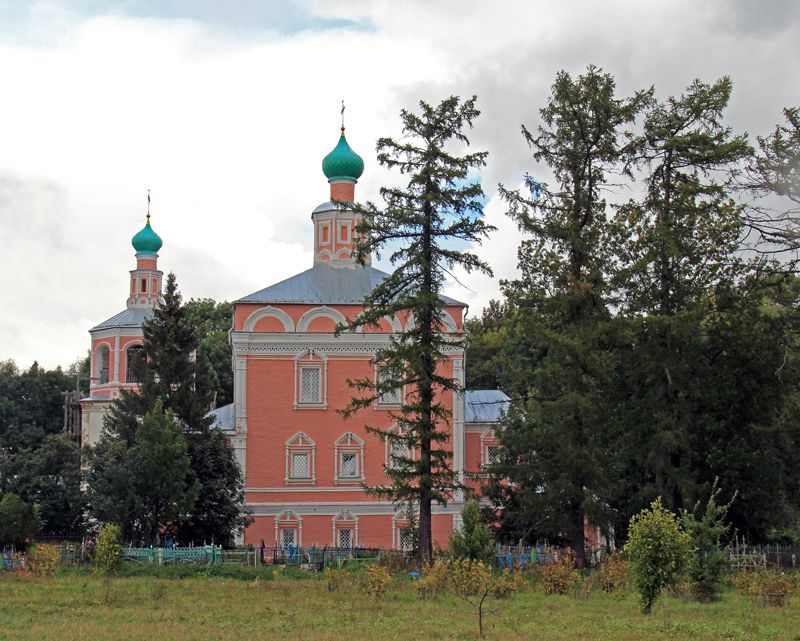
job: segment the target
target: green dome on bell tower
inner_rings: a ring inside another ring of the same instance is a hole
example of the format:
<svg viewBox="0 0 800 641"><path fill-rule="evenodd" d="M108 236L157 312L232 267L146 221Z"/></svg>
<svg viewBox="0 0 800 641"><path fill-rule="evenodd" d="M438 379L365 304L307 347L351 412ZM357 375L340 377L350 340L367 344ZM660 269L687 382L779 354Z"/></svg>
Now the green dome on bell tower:
<svg viewBox="0 0 800 641"><path fill-rule="evenodd" d="M323 172L329 181L344 179L356 181L362 175L364 168L364 161L357 153L352 150L346 140L344 132L344 127L342 127L339 141L335 148L327 155L323 158L322 167Z"/></svg>
<svg viewBox="0 0 800 641"><path fill-rule="evenodd" d="M164 241L152 230L150 223L150 215L148 211L146 224L144 228L134 235L131 242L137 254L151 254L155 255L162 246Z"/></svg>

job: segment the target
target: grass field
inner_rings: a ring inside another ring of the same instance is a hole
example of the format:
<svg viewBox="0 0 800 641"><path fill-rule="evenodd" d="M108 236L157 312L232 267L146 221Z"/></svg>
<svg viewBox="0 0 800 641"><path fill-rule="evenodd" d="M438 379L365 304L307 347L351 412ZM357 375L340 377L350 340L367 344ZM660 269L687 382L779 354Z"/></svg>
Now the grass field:
<svg viewBox="0 0 800 641"><path fill-rule="evenodd" d="M220 578L169 579L146 577L115 578L110 581L109 603L104 605L103 582L96 577L74 574L43 578L0 576L0 640L5 641L141 641L237 640L366 641L470 640L477 638L475 617L467 605L450 595L421 600L409 581L396 580L384 599L373 602L363 595L355 579L340 592L328 592L320 579L280 577L267 581L248 581ZM797 598L785 608L761 608L730 591L721 603L702 605L671 598L662 599L649 617L640 614L634 597L597 594L578 599L567 596L545 596L529 587L502 604L501 610L487 619L486 639L576 641L672 640L800 641L800 605Z"/></svg>

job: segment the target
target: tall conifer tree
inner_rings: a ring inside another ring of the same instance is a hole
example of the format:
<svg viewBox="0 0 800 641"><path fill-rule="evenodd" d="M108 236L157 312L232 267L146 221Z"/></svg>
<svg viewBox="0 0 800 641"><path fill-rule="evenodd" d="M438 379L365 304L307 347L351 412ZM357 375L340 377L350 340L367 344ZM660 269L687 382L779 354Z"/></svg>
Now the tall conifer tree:
<svg viewBox="0 0 800 641"><path fill-rule="evenodd" d="M488 492L503 511L505 528L523 538L530 536L532 523L540 533L567 537L579 567L585 566L585 519L601 525L607 521L604 499L611 483L609 437L609 407L603 391L608 370L607 336L609 255L607 249L608 231L603 190L609 188L608 174L623 172L629 128L651 95L646 91L628 99L616 98L614 78L593 66L576 78L563 71L557 75L548 104L540 111L543 124L534 133L523 126L523 137L533 150L535 160L545 163L554 174L557 186L553 189L527 176L529 195L500 188L510 207L509 214L529 237L519 248L520 279L503 285L514 310L509 339L509 362L520 378L513 387L521 393L499 433L501 451ZM513 367L521 359L525 367Z"/></svg>
<svg viewBox="0 0 800 641"><path fill-rule="evenodd" d="M357 228L356 260L363 265L367 257L387 247L395 270L365 298L363 312L350 323L350 328L376 324L385 316L413 313L413 324L392 337L388 346L376 354L376 361L383 374L377 384L370 378L350 382L361 392L344 411L347 416L369 405L383 394L407 389L401 410L392 414L398 428L395 432L373 427L367 428L404 448L393 448L392 462L385 472L392 483L368 489L397 503L411 503L419 506L419 562L432 562L432 504L449 502L460 484L451 467L451 414L441 401L443 394L457 392L461 385L446 372L447 352L464 347L462 339L441 333L442 291L447 274L454 268L491 274L489 267L474 254L456 248L452 241L480 243L492 229L482 219L482 189L471 173L485 164L486 151L455 156L453 146L470 144L464 130L471 127L479 114L474 97L464 101L452 96L434 107L421 101L419 113L402 110L403 138L381 138L377 144L379 164L396 169L409 178L406 186L380 189L385 204L382 209L372 203L347 205L362 216Z"/></svg>

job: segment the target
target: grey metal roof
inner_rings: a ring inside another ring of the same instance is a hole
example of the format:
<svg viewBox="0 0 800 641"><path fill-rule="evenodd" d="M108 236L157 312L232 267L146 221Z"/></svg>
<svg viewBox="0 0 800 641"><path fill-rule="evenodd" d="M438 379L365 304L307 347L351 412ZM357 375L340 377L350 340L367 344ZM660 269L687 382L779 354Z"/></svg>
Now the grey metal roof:
<svg viewBox="0 0 800 641"><path fill-rule="evenodd" d="M103 329L118 327L141 327L144 321L150 318L153 312L152 306L146 308L129 308L119 313L89 330L90 332Z"/></svg>
<svg viewBox="0 0 800 641"><path fill-rule="evenodd" d="M210 411L207 416L213 416L213 421L210 427L213 429L220 429L224 431L234 431L235 427L235 407L233 403L219 407Z"/></svg>
<svg viewBox="0 0 800 641"><path fill-rule="evenodd" d="M335 304L360 304L368 294L389 275L370 266L334 267L324 264L318 264L310 269L264 289L239 299L237 303L312 303ZM442 302L447 305L464 305L452 298L441 296Z"/></svg>
<svg viewBox="0 0 800 641"><path fill-rule="evenodd" d="M510 404L510 399L505 393L500 390L465 390L465 422L470 423L494 423L500 420L502 413L506 412Z"/></svg>

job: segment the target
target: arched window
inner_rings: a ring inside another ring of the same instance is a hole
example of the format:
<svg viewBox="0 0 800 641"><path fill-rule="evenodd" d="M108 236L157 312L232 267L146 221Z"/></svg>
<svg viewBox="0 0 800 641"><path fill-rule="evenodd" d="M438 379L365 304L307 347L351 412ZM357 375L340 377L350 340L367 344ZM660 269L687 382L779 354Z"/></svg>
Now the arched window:
<svg viewBox="0 0 800 641"><path fill-rule="evenodd" d="M97 382L101 385L109 383L110 363L110 349L106 346L102 346L96 351L95 376Z"/></svg>
<svg viewBox="0 0 800 641"><path fill-rule="evenodd" d="M135 368L134 366L138 359L142 357L143 349L141 345L136 345L129 347L126 351L126 372L125 381L128 383L137 383L141 381L136 380Z"/></svg>

